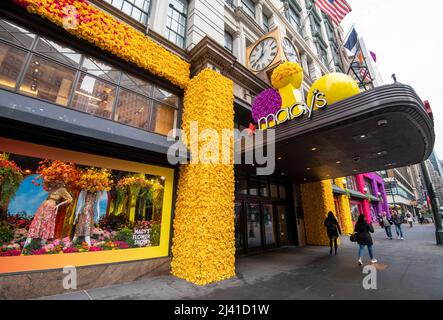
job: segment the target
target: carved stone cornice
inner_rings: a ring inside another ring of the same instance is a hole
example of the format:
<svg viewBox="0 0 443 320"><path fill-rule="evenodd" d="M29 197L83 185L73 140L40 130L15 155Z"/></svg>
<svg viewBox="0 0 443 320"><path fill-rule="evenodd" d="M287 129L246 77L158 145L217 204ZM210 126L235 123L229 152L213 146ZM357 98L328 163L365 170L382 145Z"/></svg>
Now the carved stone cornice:
<svg viewBox="0 0 443 320"><path fill-rule="evenodd" d="M206 36L189 52L191 67L191 75L193 76L202 70L207 67L212 67L218 70L222 74L253 93L257 94L266 89L270 86L255 75L244 66L238 62L236 57L230 53L222 46L212 39Z"/></svg>

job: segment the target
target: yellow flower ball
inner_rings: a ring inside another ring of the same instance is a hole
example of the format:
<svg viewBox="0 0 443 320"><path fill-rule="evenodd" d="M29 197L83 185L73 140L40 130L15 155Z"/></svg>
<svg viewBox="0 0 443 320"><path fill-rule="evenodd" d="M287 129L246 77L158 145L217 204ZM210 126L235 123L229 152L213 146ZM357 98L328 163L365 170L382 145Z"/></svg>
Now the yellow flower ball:
<svg viewBox="0 0 443 320"><path fill-rule="evenodd" d="M293 62L285 62L280 65L273 71L271 79L272 85L277 89L284 87L289 84L293 84L295 88L299 88L301 86L303 78L303 70L301 66L297 63Z"/></svg>
<svg viewBox="0 0 443 320"><path fill-rule="evenodd" d="M317 90L325 94L328 105L330 105L355 95L361 92L357 83L351 76L341 73L329 73L318 79L314 83L310 89L307 98L307 103L310 104L312 100L313 92Z"/></svg>

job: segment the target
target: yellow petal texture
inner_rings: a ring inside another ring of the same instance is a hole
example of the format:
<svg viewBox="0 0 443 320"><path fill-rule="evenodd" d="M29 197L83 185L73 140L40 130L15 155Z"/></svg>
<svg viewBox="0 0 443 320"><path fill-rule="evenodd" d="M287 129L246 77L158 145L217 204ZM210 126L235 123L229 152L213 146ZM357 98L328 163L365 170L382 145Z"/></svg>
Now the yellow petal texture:
<svg viewBox="0 0 443 320"><path fill-rule="evenodd" d="M184 89L190 79L190 64L164 48L146 36L141 32L119 21L110 15L85 1L63 0L22 0L22 4L27 6L27 10L31 13L36 14L63 28L68 19L75 19L75 27L65 29L70 33L79 38L88 41L103 50L109 52L150 72L154 75L165 78L174 84ZM67 15L72 15L71 18Z"/></svg>
<svg viewBox="0 0 443 320"><path fill-rule="evenodd" d="M302 82L303 76L303 70L301 66L297 63L293 62L284 62L277 67L273 72L271 78L271 82L274 88L278 89L286 85L290 82L292 82L295 88L299 88ZM287 79L287 82L284 80Z"/></svg>
<svg viewBox="0 0 443 320"><path fill-rule="evenodd" d="M318 182L310 183L301 185L301 191L304 215L304 220L306 232L307 244L312 245L320 245L322 246L329 245L329 241L324 223L324 221L329 211L332 211L336 216L332 185L332 180L325 180Z"/></svg>
<svg viewBox="0 0 443 320"><path fill-rule="evenodd" d="M350 201L348 196L346 195L341 195L339 196L340 204L340 218L342 230L343 235L344 234L350 234L352 233L354 228L352 220L351 212L350 207ZM343 182L344 178L337 178L339 179L335 179L335 184L339 187L343 189L347 188Z"/></svg>
<svg viewBox="0 0 443 320"><path fill-rule="evenodd" d="M231 161L229 165L215 164L189 164L181 166L174 222L174 233L172 251L173 256L171 266L172 274L178 277L199 285L203 285L233 277L235 273L234 192L234 167ZM205 69L191 80L185 92L183 118L183 128L185 132L189 133L191 121L198 121L199 131L209 128L214 129L220 134L223 128L232 129L234 125L234 105L233 82L216 72L209 69ZM200 147L204 142L198 142Z"/></svg>

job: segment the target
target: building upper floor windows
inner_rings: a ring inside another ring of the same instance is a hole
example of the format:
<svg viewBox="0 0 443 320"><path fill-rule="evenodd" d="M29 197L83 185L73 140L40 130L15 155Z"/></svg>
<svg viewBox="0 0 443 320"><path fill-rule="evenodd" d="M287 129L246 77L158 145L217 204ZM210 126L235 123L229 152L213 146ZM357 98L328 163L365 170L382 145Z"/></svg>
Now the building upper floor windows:
<svg viewBox="0 0 443 320"><path fill-rule="evenodd" d="M287 18L290 23L296 31L300 34L302 34L301 9L298 4L294 0L290 0L288 9L286 12Z"/></svg>
<svg viewBox="0 0 443 320"><path fill-rule="evenodd" d="M186 26L188 10L188 4L186 0L170 0L168 11L167 24L167 38L174 43L180 47L185 49L186 41Z"/></svg>
<svg viewBox="0 0 443 320"><path fill-rule="evenodd" d="M92 57L81 53L70 47L31 33L2 19L0 23L0 87L21 93L42 100L142 129L165 135L177 125L177 119L179 100L177 96L144 80L137 78L126 72Z"/></svg>
<svg viewBox="0 0 443 320"><path fill-rule="evenodd" d="M150 11L151 0L105 0L105 1L123 12L129 16L130 16L142 24L147 25L148 20Z"/></svg>
<svg viewBox="0 0 443 320"><path fill-rule="evenodd" d="M270 30L270 23L269 18L264 12L263 15L263 30L264 28L265 32L269 32Z"/></svg>
<svg viewBox="0 0 443 320"><path fill-rule="evenodd" d="M350 190L358 191L358 186L357 181L355 176L350 176L346 177L346 188Z"/></svg>
<svg viewBox="0 0 443 320"><path fill-rule="evenodd" d="M241 3L242 7L245 11L248 14L255 19L256 15L256 11L255 4L252 0L241 0Z"/></svg>
<svg viewBox="0 0 443 320"><path fill-rule="evenodd" d="M229 52L233 53L233 38L232 34L227 31L226 30L224 34L225 42L224 46Z"/></svg>

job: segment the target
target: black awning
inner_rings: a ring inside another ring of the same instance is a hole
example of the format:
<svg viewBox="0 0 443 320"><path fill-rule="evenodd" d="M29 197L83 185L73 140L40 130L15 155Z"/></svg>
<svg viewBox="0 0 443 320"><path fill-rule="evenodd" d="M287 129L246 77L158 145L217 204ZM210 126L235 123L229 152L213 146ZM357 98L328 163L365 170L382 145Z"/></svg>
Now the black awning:
<svg viewBox="0 0 443 320"><path fill-rule="evenodd" d="M310 182L405 166L419 163L428 158L433 149L435 137L433 123L426 111L422 101L411 87L403 84L395 84L380 87L364 92L323 109L314 111L310 120L306 115L301 118L292 120L275 127L276 141L277 173L290 178L294 182Z"/></svg>

